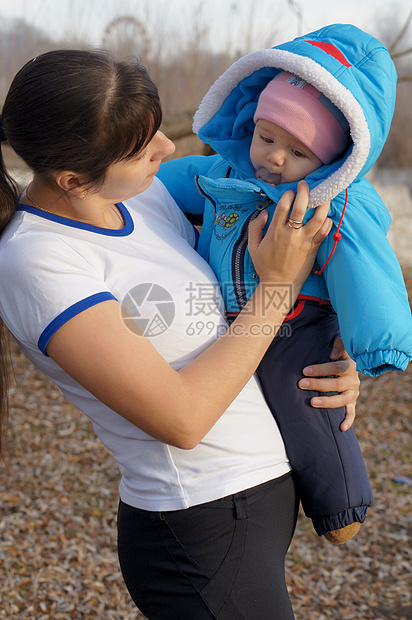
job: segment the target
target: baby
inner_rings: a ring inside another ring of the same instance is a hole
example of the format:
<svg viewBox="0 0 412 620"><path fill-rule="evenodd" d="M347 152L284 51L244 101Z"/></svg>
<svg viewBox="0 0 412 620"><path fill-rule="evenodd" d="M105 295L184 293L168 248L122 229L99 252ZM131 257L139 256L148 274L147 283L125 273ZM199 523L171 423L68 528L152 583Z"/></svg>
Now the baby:
<svg viewBox="0 0 412 620"><path fill-rule="evenodd" d="M297 301L258 368L266 398L282 432L305 514L312 519L316 532L337 544L353 537L373 500L363 458L353 428L347 429L344 408L327 410L321 392L303 390L302 369L333 357L333 343L341 331L344 345L360 372L374 376L389 370L405 370L412 357L412 317L400 266L386 236L390 221L386 207L365 176L377 159L388 135L396 99L396 71L387 48L380 42L351 24L334 24L269 49L257 50L238 60L221 75L206 94L195 115L193 130L217 155L207 157L191 156L162 164L159 176L184 212L204 215L198 247L199 253L208 260L219 281L229 315L240 311L254 291L258 281L248 249L248 226L263 208L272 216L284 191L296 191L298 180L304 178L309 187L309 208L329 202L333 229L318 251L318 263L303 285ZM298 235L303 222L288 220L292 235ZM305 221L314 213L308 208ZM322 391L322 380L318 378L318 389Z"/></svg>
<svg viewBox="0 0 412 620"><path fill-rule="evenodd" d="M345 435L345 457L327 447L336 442L336 410L307 413L307 395L299 393L292 368L300 369L307 363L313 363L313 355L320 355L323 362L328 359L333 339L340 333L337 318L328 302L301 298L285 322L291 328L287 337L282 337L282 332L275 338L258 369L265 397L278 423L285 441L289 458L295 472L304 508L309 494L309 504L313 503L314 495L326 490L315 473L319 467L329 477L330 487L334 487L334 471L346 468L345 458L349 457L351 471L356 464L361 483L368 485L366 470L356 438ZM303 179L325 164L329 164L342 154L350 143L347 120L335 105L313 86L294 74L283 71L270 81L260 95L254 117L255 126L250 151L250 157L256 177L273 186L295 182ZM351 538L359 529L360 523L347 517L348 524L323 534L331 542L339 544ZM214 243L212 239L209 263L218 271L218 266L214 264ZM288 226L298 230L303 223L288 219ZM335 420L329 431L328 420ZM327 497L327 490L321 502Z"/></svg>

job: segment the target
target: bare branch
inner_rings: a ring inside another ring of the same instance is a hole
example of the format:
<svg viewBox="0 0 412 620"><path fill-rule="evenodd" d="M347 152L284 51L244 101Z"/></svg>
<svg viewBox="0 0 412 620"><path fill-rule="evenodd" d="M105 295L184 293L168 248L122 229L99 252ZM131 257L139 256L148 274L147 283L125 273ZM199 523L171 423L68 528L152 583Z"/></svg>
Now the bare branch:
<svg viewBox="0 0 412 620"><path fill-rule="evenodd" d="M392 53L391 55L392 59L393 60L400 57L404 56L410 53L412 53L412 48L410 48L396 53Z"/></svg>
<svg viewBox="0 0 412 620"><path fill-rule="evenodd" d="M398 35L395 40L392 44L389 49L389 51L394 58L393 53L393 52L396 48L405 35L408 29L412 19L412 9L404 25L401 29Z"/></svg>

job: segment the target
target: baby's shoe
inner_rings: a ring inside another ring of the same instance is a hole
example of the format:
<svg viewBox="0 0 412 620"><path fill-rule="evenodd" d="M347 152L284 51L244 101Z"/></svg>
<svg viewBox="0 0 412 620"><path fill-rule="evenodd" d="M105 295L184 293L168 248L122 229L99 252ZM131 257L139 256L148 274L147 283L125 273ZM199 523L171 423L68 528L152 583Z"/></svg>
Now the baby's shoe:
<svg viewBox="0 0 412 620"><path fill-rule="evenodd" d="M358 522L353 522L347 526L342 528L325 533L324 536L328 541L335 545L343 544L349 540L356 535L359 529L361 524Z"/></svg>

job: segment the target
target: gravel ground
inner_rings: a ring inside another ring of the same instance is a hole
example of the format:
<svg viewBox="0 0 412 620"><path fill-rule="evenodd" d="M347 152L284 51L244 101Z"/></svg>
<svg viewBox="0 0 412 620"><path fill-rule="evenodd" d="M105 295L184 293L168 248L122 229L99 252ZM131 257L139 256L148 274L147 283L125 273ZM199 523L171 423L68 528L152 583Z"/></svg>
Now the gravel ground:
<svg viewBox="0 0 412 620"><path fill-rule="evenodd" d="M0 470L0 618L38 620L137 620L142 618L131 602L120 575L115 547L118 473L111 455L100 445L85 417L68 403L57 389L47 380L18 352L13 351L16 384L13 389L10 425L10 470ZM412 620L412 557L411 540L412 486L406 483L412 478L411 452L412 367L404 373L387 373L376 379L363 377L356 426L357 434L363 449L376 501L357 537L342 547L335 547L316 536L309 521L300 514L296 535L287 558L287 580L297 620ZM406 278L411 291L412 278Z"/></svg>

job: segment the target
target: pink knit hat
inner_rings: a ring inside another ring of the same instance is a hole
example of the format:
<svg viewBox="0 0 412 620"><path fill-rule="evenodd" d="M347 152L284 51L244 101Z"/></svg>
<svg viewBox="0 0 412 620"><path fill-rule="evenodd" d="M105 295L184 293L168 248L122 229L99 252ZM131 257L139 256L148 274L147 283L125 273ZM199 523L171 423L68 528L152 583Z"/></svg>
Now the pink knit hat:
<svg viewBox="0 0 412 620"><path fill-rule="evenodd" d="M306 146L325 164L329 163L342 153L348 142L348 123L344 116L334 104L313 86L298 76L282 70L261 93L253 119L255 123L260 119L266 120L276 124L296 137Z"/></svg>

